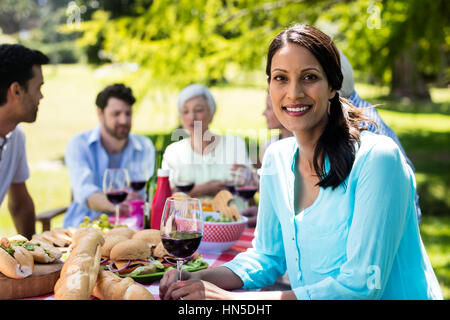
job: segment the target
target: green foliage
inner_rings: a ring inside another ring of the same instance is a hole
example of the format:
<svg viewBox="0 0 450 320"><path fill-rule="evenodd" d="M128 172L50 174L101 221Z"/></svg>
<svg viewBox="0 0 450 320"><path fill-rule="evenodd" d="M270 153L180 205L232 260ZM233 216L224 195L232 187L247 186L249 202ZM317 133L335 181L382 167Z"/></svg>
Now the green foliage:
<svg viewBox="0 0 450 320"><path fill-rule="evenodd" d="M35 1L29 0L2 0L0 3L0 27L5 34L11 34L16 33L23 29L28 29L34 26L36 18L38 18L39 14L38 7Z"/></svg>
<svg viewBox="0 0 450 320"><path fill-rule="evenodd" d="M113 19L111 13L101 9L92 15L92 20L86 21L82 27L85 36L79 42L81 46L95 45L99 39L104 39L101 45L113 62L132 62L138 65L139 69L133 77L138 80L133 84L138 93L144 93L150 87L158 86L161 82L180 88L192 82L199 82L211 85L233 81L227 75L234 66L238 66L242 72L263 68L264 59L270 39L283 27L290 23L287 12L304 12L298 9L301 1L267 1L263 2L254 0L239 1L211 0L181 0L171 2L156 0L146 6L140 1L134 5L135 14Z"/></svg>
<svg viewBox="0 0 450 320"><path fill-rule="evenodd" d="M18 42L29 47L38 49L48 55L52 63L74 63L81 60L81 50L76 47L75 40L79 35L76 31L69 34L60 32L58 26L65 23L67 19L66 12L66 8L70 0L48 0L40 2L33 0L7 0L0 2L0 27L6 33L11 33L16 41L13 42Z"/></svg>
<svg viewBox="0 0 450 320"><path fill-rule="evenodd" d="M318 19L318 23L332 21L335 27L336 41L352 63L354 69L362 71L370 75L380 82L389 83L391 79L393 64L396 59L404 49L417 46L417 55L415 59L420 72L432 78L445 74L444 79L450 79L450 71L448 67L444 71L445 61L449 57L450 43L450 8L447 0L371 0L357 0L350 3L344 2L333 6L323 15Z"/></svg>
<svg viewBox="0 0 450 320"><path fill-rule="evenodd" d="M193 82L215 85L233 82L236 76L235 70L246 72L253 70L263 70L268 46L274 35L284 28L295 23L307 23L316 25L332 36L349 58L356 70L367 76L366 80L387 83L391 81L394 62L399 58L404 50L414 46L415 60L420 74L432 79L440 79L443 84L450 78L450 70L442 68L449 55L449 8L446 0L360 0L352 1L268 0L264 1L254 0L179 0L175 1L155 0L127 0L127 8L122 11L120 1L100 1L99 10L89 12L82 28L83 37L79 44L91 51L92 62L103 62L95 57L95 51L113 62L138 64L139 70L130 79L139 94L145 95L148 88L158 86L162 83L179 88Z"/></svg>

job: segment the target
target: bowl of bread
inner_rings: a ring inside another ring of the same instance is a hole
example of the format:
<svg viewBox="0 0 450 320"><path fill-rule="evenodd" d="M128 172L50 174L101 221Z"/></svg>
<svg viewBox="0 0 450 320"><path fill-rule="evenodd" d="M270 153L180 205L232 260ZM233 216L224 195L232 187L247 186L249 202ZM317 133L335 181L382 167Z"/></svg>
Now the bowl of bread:
<svg viewBox="0 0 450 320"><path fill-rule="evenodd" d="M226 190L222 190L211 200L206 200L202 201L202 206L204 218L204 228L202 240L197 252L203 253L214 252L216 253L226 251L232 247L242 235L247 225L247 218L240 215L238 208L235 204L229 205L234 198L232 194Z"/></svg>

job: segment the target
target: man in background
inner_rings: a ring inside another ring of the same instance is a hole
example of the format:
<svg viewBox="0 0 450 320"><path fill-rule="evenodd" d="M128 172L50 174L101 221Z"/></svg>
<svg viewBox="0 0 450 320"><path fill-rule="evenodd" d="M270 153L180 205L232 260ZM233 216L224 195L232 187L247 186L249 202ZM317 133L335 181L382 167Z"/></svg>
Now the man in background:
<svg viewBox="0 0 450 320"><path fill-rule="evenodd" d="M132 106L136 102L131 89L122 84L109 85L99 93L96 98L97 112L100 124L98 127L79 134L70 140L66 149L65 160L69 173L70 182L73 195L73 201L64 217L64 227L78 227L86 215L92 220L97 218L102 212L110 214L114 213L114 206L106 197L102 189L103 175L107 168L127 168L131 162L137 162L145 165L149 172L153 174L155 157L155 149L151 140L146 137L130 133L132 122ZM122 212L127 213L127 206L121 206Z"/></svg>
<svg viewBox="0 0 450 320"><path fill-rule="evenodd" d="M30 239L35 232L35 209L33 201L26 187L26 181L29 177L29 168L27 162L25 146L25 136L18 124L22 122L32 123L36 120L39 103L42 98L41 88L44 82L41 66L48 63L49 59L42 52L30 49L18 44L1 44L0 49L0 205L8 192L8 207L16 229L18 233Z"/></svg>

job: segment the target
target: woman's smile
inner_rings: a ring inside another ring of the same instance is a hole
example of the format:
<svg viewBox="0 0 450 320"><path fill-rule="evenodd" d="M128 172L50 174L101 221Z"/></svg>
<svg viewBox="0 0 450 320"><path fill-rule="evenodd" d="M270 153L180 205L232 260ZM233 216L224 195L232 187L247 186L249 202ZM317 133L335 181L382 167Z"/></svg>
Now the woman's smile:
<svg viewBox="0 0 450 320"><path fill-rule="evenodd" d="M283 106L282 109L284 111L291 116L295 116L295 117L304 115L312 109L312 105L300 104L288 104L290 105Z"/></svg>
<svg viewBox="0 0 450 320"><path fill-rule="evenodd" d="M328 118L327 110L329 101L335 94L335 90L332 90L328 83L326 74L319 62L311 52L306 48L296 44L288 43L277 51L272 58L271 71L269 79L269 91L273 105L273 111L278 119L284 127L293 132L298 133L302 132L315 133L319 136L323 130Z"/></svg>

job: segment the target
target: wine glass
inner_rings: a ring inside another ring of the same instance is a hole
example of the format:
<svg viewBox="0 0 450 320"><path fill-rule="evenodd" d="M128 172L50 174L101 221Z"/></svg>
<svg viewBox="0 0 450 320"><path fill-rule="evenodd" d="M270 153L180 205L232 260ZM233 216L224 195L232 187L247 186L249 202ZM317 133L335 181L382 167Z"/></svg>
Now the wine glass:
<svg viewBox="0 0 450 320"><path fill-rule="evenodd" d="M116 168L112 169L106 169L103 178L103 190L106 196L110 202L114 204L115 208L115 225L117 226L119 223L119 213L120 209L119 204L124 201L127 197L130 185L130 181L127 169L123 168Z"/></svg>
<svg viewBox="0 0 450 320"><path fill-rule="evenodd" d="M238 184L238 176L236 172L237 169L238 171L238 168L234 168L232 167L228 169L228 174L224 182L225 186L225 187L230 193L234 195L236 194L236 190L235 189Z"/></svg>
<svg viewBox="0 0 450 320"><path fill-rule="evenodd" d="M162 244L169 254L177 260L177 282L181 281L183 261L194 253L199 246L203 235L203 215L201 203L200 199L190 198L177 198L169 197L166 200L161 221L161 228L160 228Z"/></svg>
<svg viewBox="0 0 450 320"><path fill-rule="evenodd" d="M246 167L241 167L236 170L236 186L235 188L237 195L244 199L244 204L245 208L244 209L248 208L248 201L253 198L255 194L258 189L259 183L259 179L257 173L253 169Z"/></svg>
<svg viewBox="0 0 450 320"><path fill-rule="evenodd" d="M174 175L174 182L178 190L187 194L194 188L195 184L194 170L193 170L187 166L183 165L181 166L175 170Z"/></svg>
<svg viewBox="0 0 450 320"><path fill-rule="evenodd" d="M131 187L134 191L138 192L142 190L150 176L150 168L142 161L131 161L128 165L128 169L131 181Z"/></svg>

